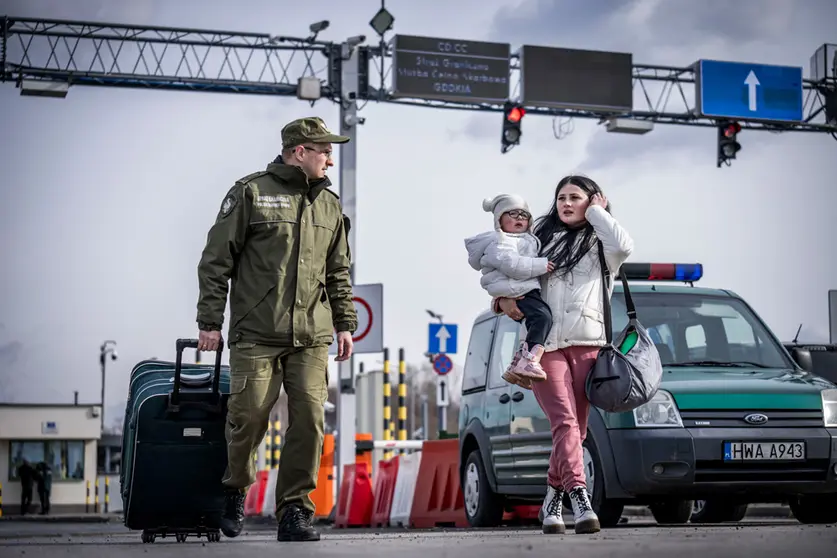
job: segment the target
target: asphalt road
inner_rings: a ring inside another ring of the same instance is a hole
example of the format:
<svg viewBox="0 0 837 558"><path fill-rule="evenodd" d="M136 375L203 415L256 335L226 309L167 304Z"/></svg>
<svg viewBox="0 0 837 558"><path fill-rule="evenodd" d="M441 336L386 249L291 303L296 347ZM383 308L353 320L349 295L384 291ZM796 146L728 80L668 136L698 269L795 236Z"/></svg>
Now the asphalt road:
<svg viewBox="0 0 837 558"><path fill-rule="evenodd" d="M745 521L738 524L661 527L649 520L633 520L627 525L607 530L595 535L579 535L547 536L534 529L405 531L401 530L333 530L322 527L322 541L310 543L278 543L272 526L248 526L240 537L211 543L193 538L178 544L173 538L159 539L154 544L142 544L138 532L129 532L119 523L73 524L5 521L0 524L0 555L4 558L58 557L67 558L143 557L184 558L216 556L227 558L250 558L258 556L329 557L345 557L396 556L400 558L437 558L472 553L482 558L506 558L513 556L588 558L618 557L667 558L711 557L806 558L834 558L837 545L837 526L803 526L794 521Z"/></svg>

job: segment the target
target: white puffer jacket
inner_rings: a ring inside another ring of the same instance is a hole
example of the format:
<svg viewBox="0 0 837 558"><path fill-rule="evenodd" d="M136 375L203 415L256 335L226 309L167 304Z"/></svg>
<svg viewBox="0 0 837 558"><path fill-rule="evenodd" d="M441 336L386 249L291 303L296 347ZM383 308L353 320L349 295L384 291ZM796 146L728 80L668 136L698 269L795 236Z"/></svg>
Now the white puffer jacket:
<svg viewBox="0 0 837 558"><path fill-rule="evenodd" d="M479 284L493 297L519 297L530 291L541 287L540 277L547 273L547 258L539 257L540 242L532 233L509 233L493 230L465 239L469 265L474 269L483 272Z"/></svg>
<svg viewBox="0 0 837 558"><path fill-rule="evenodd" d="M544 348L546 352L571 346L604 346L606 342L602 294L603 285L597 243L582 259L572 272L561 278L554 273L541 279L542 296L553 313L553 325L547 337ZM604 248L605 257L611 276L609 295L617 272L633 251L633 241L629 235L609 213L600 206L590 206L586 212L586 219L593 227Z"/></svg>

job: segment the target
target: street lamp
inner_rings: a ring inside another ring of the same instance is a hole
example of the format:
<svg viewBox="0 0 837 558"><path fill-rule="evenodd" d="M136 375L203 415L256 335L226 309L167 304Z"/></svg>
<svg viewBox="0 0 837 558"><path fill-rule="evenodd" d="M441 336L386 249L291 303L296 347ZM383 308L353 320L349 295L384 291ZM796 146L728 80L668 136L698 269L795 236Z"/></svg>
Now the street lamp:
<svg viewBox="0 0 837 558"><path fill-rule="evenodd" d="M110 355L111 360L115 361L117 359L116 342L112 340L107 340L101 345L100 350L101 382L101 428L102 434L104 434L105 400L105 390L106 366L107 356Z"/></svg>

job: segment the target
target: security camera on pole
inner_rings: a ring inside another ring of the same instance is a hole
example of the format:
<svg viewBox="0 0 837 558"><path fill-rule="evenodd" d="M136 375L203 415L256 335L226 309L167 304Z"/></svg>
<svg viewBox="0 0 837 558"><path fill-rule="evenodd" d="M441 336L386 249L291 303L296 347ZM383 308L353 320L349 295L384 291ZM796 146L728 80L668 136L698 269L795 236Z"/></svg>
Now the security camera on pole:
<svg viewBox="0 0 837 558"><path fill-rule="evenodd" d="M100 429L102 433L104 433L105 415L105 403L106 367L107 357L110 356L111 360L115 361L117 358L116 342L112 340L106 340L100 347L101 386L101 412L100 410L101 422Z"/></svg>
<svg viewBox="0 0 837 558"><path fill-rule="evenodd" d="M428 314L439 322L429 324L428 337L428 354L432 355L433 369L437 376L436 388L439 438L445 437L447 430L447 409L450 404L450 382L448 375L453 368L453 364L448 354L455 354L457 350L457 326L453 324L447 324L442 320L442 316L430 310L426 310Z"/></svg>

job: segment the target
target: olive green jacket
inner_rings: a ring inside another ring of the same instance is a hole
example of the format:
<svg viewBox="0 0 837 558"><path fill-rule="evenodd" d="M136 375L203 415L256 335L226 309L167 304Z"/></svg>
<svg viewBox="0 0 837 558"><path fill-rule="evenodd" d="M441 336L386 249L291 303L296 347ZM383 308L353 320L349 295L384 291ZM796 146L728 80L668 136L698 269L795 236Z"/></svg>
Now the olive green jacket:
<svg viewBox="0 0 837 558"><path fill-rule="evenodd" d="M283 346L312 346L332 343L334 330L352 332L358 327L350 279L350 254L342 211L337 195L327 189L331 183L328 178L310 182L300 168L275 162L268 165L266 171L254 173L238 180L225 196L215 222L209 231L206 245L198 267L199 289L197 320L200 328L206 330L221 329L230 280L230 321L228 342L244 341Z"/></svg>

